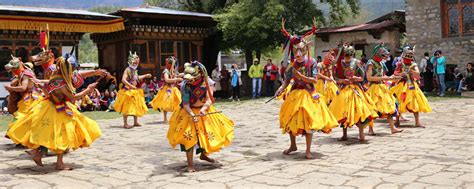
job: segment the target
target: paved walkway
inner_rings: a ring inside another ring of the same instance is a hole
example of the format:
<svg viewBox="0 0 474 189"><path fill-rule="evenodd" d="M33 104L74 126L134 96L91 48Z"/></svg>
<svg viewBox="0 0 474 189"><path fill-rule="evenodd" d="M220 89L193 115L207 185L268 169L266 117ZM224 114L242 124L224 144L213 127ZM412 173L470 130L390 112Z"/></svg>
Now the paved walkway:
<svg viewBox="0 0 474 189"><path fill-rule="evenodd" d="M184 173L185 165L185 154L176 149L171 149L167 141L166 136L168 126L156 121L162 119L160 115L147 115L142 120L144 127L125 130L121 128L121 119L99 121L104 136L94 143L91 148L83 149L68 154L65 158L66 163L71 163L75 170L56 172L53 167L54 157L44 158L45 168L35 167L33 162L23 153L23 149L15 148L8 139L0 139L0 188L93 188L105 187L110 188L207 188L278 188L282 187L305 188L474 188L474 135L474 99L453 99L431 103L434 112L422 116L422 121L427 125L426 129L412 128L412 123L405 123L403 134L390 135L385 122L377 123L376 131L380 136L368 137L368 144L358 144L357 139L357 129L348 130L351 138L348 142L338 142L337 138L341 136L341 129L336 129L331 135L315 134L313 149L317 160L304 160L304 138L297 138L300 150L294 155L284 156L281 152L289 145L288 137L281 134L278 125L278 113L281 102L274 102L267 104L262 100L220 104L218 108L235 121L235 139L231 146L212 155L219 163L212 165L195 159L199 173Z"/></svg>

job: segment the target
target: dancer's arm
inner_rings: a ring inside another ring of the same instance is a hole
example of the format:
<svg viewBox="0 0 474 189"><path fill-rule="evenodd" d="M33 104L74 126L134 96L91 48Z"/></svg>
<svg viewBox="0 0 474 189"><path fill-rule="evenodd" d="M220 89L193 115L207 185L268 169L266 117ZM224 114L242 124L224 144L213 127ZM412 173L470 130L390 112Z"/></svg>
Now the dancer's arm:
<svg viewBox="0 0 474 189"><path fill-rule="evenodd" d="M12 86L9 84L5 85L5 89L9 90L7 91L20 92L24 92L28 89L29 79L24 79L21 83L21 85L19 86Z"/></svg>
<svg viewBox="0 0 474 189"><path fill-rule="evenodd" d="M170 78L168 73L164 73L164 79L165 83L172 84L177 83L183 81L183 79L179 77L177 78Z"/></svg>
<svg viewBox="0 0 474 189"><path fill-rule="evenodd" d="M141 80L142 80L146 78L150 78L153 76L150 74L143 74L145 75L141 75L138 77L140 81Z"/></svg>

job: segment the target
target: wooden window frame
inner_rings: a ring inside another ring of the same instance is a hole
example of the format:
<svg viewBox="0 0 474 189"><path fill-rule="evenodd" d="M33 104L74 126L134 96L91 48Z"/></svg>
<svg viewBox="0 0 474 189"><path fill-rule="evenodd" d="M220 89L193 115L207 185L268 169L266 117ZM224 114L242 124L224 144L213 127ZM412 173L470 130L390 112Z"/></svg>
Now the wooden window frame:
<svg viewBox="0 0 474 189"><path fill-rule="evenodd" d="M442 0L440 1L441 5L441 10L442 30L442 34L443 38L457 37L470 36L474 35L474 33L464 33L464 17L463 10L465 6L474 6L474 2L470 2L462 3L462 0L457 0L457 3L453 5L447 5L446 0ZM449 34L449 16L448 12L449 8L454 6L457 8L458 12L458 34L452 35Z"/></svg>

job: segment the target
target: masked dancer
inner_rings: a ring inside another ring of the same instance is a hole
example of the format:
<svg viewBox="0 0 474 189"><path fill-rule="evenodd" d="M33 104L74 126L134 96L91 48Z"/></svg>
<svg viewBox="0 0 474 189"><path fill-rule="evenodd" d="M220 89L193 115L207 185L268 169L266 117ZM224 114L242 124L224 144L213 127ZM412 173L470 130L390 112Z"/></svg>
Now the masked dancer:
<svg viewBox="0 0 474 189"><path fill-rule="evenodd" d="M200 153L200 159L206 161L213 163L215 161L207 156L210 154L218 151L222 148L230 144L234 136L233 128L235 124L222 113L216 110L212 104L214 103L213 92L208 74L205 68L201 63L194 61L195 62L185 64L185 69L184 82L181 88L182 101L180 108L173 113L170 119L170 127L168 131L167 137L170 144L173 148L179 144L182 151L186 151L187 163L187 171L192 172L196 171L193 165L193 157L194 149L196 146L196 154Z"/></svg>
<svg viewBox="0 0 474 189"><path fill-rule="evenodd" d="M172 112L179 108L181 101L181 96L180 91L178 87L178 84L183 81L182 76L177 73L176 69L177 63L177 59L172 56L165 60L166 66L162 73L162 78L165 83L163 87L159 91L156 96L151 102L153 109L163 111L164 118L164 122L167 123L168 121L167 116L167 112Z"/></svg>

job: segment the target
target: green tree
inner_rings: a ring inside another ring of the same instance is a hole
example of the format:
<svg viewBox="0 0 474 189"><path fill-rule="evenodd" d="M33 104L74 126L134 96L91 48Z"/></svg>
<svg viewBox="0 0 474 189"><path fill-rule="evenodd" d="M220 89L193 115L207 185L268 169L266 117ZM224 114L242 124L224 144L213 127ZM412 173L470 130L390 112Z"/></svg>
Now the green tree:
<svg viewBox="0 0 474 189"><path fill-rule="evenodd" d="M155 6L166 8L174 9L178 10L183 9L182 4L175 0L144 0L144 5Z"/></svg>
<svg viewBox="0 0 474 189"><path fill-rule="evenodd" d="M282 44L285 40L280 31L282 18L286 18L286 29L290 32L297 33L301 33L302 30L307 29L312 26L312 17L316 18L319 27L324 26L341 24L345 20L351 15L357 15L359 9L358 0L325 0L321 3L329 4L331 10L329 20L325 20L321 10L318 7L319 4L308 0L298 1L276 0L242 0L225 7L217 13L214 18L218 21L218 28L223 34L223 39L231 47L239 48L245 51L246 61L250 66L254 51L256 53L256 57L260 58L262 52L270 51Z"/></svg>
<svg viewBox="0 0 474 189"><path fill-rule="evenodd" d="M90 39L90 35L91 34L87 33L83 35L79 43L79 55L78 59L79 63L95 62L96 64L98 61L98 52L96 44Z"/></svg>
<svg viewBox="0 0 474 189"><path fill-rule="evenodd" d="M120 9L124 7L110 6L99 6L89 9L89 11L94 12L96 12L104 14L108 14L114 12L115 12Z"/></svg>

